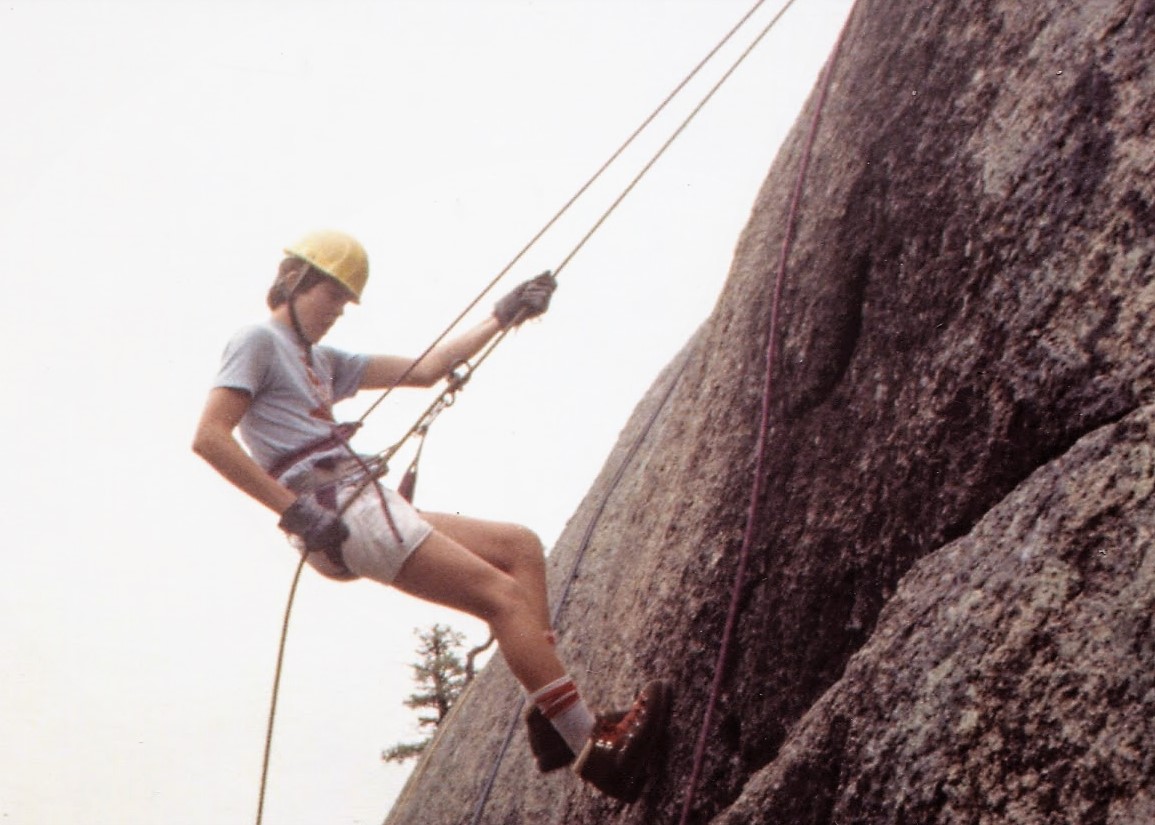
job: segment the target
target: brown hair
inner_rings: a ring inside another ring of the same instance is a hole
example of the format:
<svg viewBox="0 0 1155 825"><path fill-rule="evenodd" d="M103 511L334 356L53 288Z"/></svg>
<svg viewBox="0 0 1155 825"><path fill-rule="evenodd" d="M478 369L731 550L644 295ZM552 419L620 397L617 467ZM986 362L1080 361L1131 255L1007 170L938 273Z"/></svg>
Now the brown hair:
<svg viewBox="0 0 1155 825"><path fill-rule="evenodd" d="M267 293L266 302L270 310L274 310L288 301L293 295L307 290L323 280L331 278L327 274L300 258L289 256L281 261L275 281Z"/></svg>

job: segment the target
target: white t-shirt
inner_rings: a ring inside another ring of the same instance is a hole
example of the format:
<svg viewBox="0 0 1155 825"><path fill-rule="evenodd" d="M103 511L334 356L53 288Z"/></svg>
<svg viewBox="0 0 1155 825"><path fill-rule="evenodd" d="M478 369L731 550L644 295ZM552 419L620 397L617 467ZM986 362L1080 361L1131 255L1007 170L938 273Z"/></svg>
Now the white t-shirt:
<svg viewBox="0 0 1155 825"><path fill-rule="evenodd" d="M307 363L304 349L291 328L272 319L246 327L236 333L226 346L214 386L245 391L253 401L239 425L241 439L257 463L268 471L282 458L331 435L335 423L333 403L355 395L369 356L350 354L331 347L317 345L312 348L312 366Z"/></svg>

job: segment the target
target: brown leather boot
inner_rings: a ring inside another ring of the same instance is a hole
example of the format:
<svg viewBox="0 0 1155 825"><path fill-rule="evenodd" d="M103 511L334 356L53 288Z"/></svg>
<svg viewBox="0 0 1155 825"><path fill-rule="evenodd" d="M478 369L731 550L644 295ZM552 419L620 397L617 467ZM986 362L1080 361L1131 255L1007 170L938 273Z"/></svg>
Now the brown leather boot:
<svg viewBox="0 0 1155 825"><path fill-rule="evenodd" d="M565 740L545 717L537 706L531 704L524 715L527 731L527 737L538 768L543 773L548 773L570 765L576 757ZM617 722L625 716L625 711L597 717Z"/></svg>
<svg viewBox="0 0 1155 825"><path fill-rule="evenodd" d="M666 730L671 702L672 688L668 682L654 681L646 685L638 695L632 707L624 713L598 717L593 733L578 758L574 769L582 779L609 796L627 802L635 802L640 795L646 776L646 771Z"/></svg>

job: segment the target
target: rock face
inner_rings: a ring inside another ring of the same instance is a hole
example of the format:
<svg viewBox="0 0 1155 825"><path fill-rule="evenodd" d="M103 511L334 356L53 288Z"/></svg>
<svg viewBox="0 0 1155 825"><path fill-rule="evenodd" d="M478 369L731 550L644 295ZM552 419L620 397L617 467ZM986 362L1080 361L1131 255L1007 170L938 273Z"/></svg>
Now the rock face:
<svg viewBox="0 0 1155 825"><path fill-rule="evenodd" d="M622 704L645 678L671 678L678 692L669 748L640 802L627 807L601 797L569 775L537 775L518 720L521 695L499 658L472 684L387 820L392 825L678 823L687 799L690 823L1155 823L1155 549L1155 391L1150 345L1155 336L1155 75L1155 0L926 3L909 0L859 0L835 57L824 101L817 90L761 190L716 310L646 395L549 562L563 655L594 705ZM791 238L786 217L816 114L820 115ZM696 788L687 785L710 696L717 698ZM715 677L731 597L737 608L732 644ZM783 241L788 241L778 324L771 324ZM763 398L770 399L764 462L756 462ZM755 473L763 483L746 540ZM736 576L743 546L749 550L745 574Z"/></svg>
<svg viewBox="0 0 1155 825"><path fill-rule="evenodd" d="M1155 603L1155 406L1148 406L1079 440L1064 456L1044 466L989 512L967 535L924 558L906 575L884 609L870 640L852 659L841 679L808 711L770 767L757 775L718 823L842 823L1005 822L1010 823L1155 822L1151 743L1155 730L1155 637L1151 634Z"/></svg>

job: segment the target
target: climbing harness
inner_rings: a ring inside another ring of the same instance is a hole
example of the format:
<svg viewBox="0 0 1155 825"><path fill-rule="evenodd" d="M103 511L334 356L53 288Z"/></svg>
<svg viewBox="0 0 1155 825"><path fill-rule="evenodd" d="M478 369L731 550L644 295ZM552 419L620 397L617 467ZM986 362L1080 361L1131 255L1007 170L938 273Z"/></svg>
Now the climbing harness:
<svg viewBox="0 0 1155 825"><path fill-rule="evenodd" d="M460 391L516 325L512 323L493 337L472 362L463 362L449 377L447 385L399 440L374 456L363 456L354 450L349 439L375 411L494 288L532 248L594 184L687 85L767 1L758 0L728 32L643 121L597 171L553 215L478 294L413 361L392 386L384 390L356 421L335 425L326 448L342 447L356 465L357 488L340 509L340 513L368 487L373 487L387 516L388 506L378 481L388 473L389 463L410 439L419 438L418 448L398 488L412 501L418 474L417 464L431 425L444 410L453 405ZM795 2L788 0L723 74L552 272L556 278L595 234ZM260 783L256 825L262 823L278 698L292 610L307 554L302 554L293 576L284 613L273 682ZM587 528L566 585L554 609L552 619L555 624L565 604L595 528L611 495L674 390L684 369L684 363L645 428L619 468L600 507ZM472 825L478 824L495 782L497 772L521 716L519 707L474 813ZM698 754L688 791L681 825L686 823L702 759ZM713 695L703 727L703 739L716 699ZM777 301L782 286L778 278L773 325L777 323ZM729 618L723 644L728 646L732 630ZM739 567L743 575L748 548L744 548ZM760 433L760 466L766 424ZM311 444L307 449L311 455L321 448ZM797 207L797 190L790 217ZM784 247L782 269L787 251Z"/></svg>
<svg viewBox="0 0 1155 825"><path fill-rule="evenodd" d="M279 478L295 466L315 455L333 451L342 448L361 426L355 422L334 425L333 433L323 439L313 442L278 459L269 470L269 474L275 478Z"/></svg>

